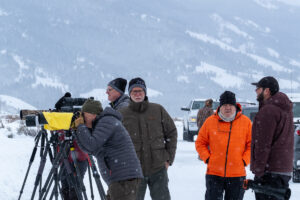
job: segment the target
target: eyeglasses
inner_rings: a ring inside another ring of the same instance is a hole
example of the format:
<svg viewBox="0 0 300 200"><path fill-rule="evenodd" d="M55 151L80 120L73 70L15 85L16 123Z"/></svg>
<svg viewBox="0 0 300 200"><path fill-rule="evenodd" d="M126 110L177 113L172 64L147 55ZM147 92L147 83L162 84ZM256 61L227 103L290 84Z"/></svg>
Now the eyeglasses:
<svg viewBox="0 0 300 200"><path fill-rule="evenodd" d="M258 87L254 90L257 91L261 88L263 87Z"/></svg>
<svg viewBox="0 0 300 200"><path fill-rule="evenodd" d="M107 87L106 92L110 92L115 89L112 88L108 88Z"/></svg>
<svg viewBox="0 0 300 200"><path fill-rule="evenodd" d="M140 94L145 91L142 90L133 90L130 92L134 95Z"/></svg>

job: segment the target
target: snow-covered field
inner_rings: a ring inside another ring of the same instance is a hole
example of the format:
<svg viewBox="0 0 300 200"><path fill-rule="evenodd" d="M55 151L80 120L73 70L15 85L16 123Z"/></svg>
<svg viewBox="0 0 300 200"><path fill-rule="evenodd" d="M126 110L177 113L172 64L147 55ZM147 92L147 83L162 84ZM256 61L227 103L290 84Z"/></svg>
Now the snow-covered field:
<svg viewBox="0 0 300 200"><path fill-rule="evenodd" d="M178 139L178 149L174 165L169 168L170 189L171 195L173 200L195 200L204 199L205 189L205 177L206 165L197 159L197 154L194 147L194 143L182 141L182 126L181 122L176 122L179 136ZM17 136L11 140L5 136L5 129L0 129L0 158L1 162L0 167L0 200L14 200L18 198L24 177L27 169L34 144L34 140L32 137L24 136ZM30 172L29 177L25 186L24 192L21 199L30 199L35 178L40 160L38 151ZM291 200L299 199L300 195L300 184L297 184L290 182L292 193ZM254 194L251 190L246 191L244 199L249 200L255 199ZM253 176L247 167L248 178L253 178ZM49 169L49 159L47 162L45 172L46 174ZM88 187L88 177L86 174L85 179L85 183ZM150 200L151 199L148 192L147 193L146 200ZM101 199L96 194L96 199ZM87 196L90 198L89 191Z"/></svg>

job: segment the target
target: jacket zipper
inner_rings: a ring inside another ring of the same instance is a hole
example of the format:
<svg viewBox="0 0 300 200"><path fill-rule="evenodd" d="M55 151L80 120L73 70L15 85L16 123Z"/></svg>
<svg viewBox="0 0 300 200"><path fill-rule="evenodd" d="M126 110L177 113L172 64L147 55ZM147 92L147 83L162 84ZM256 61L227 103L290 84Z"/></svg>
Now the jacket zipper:
<svg viewBox="0 0 300 200"><path fill-rule="evenodd" d="M231 133L232 127L232 120L230 123L230 127L228 141L227 145L226 154L225 166L224 177L226 177L226 172L227 164L228 152L230 140Z"/></svg>

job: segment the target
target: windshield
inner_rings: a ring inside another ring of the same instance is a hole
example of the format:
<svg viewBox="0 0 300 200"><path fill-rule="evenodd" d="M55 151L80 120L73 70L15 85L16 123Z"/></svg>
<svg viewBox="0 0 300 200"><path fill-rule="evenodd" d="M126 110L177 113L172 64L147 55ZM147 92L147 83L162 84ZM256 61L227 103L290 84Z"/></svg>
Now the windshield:
<svg viewBox="0 0 300 200"><path fill-rule="evenodd" d="M246 108L242 108L242 113L248 117L249 117L252 122L255 116L258 111L258 107L248 107Z"/></svg>
<svg viewBox="0 0 300 200"><path fill-rule="evenodd" d="M293 111L294 117L300 117L300 102L296 102L296 104L294 101L293 106Z"/></svg>
<svg viewBox="0 0 300 200"><path fill-rule="evenodd" d="M205 101L194 101L192 107L193 111L195 109L199 109L204 107L205 103ZM216 110L219 105L219 102L213 102L213 106L212 109L215 110Z"/></svg>

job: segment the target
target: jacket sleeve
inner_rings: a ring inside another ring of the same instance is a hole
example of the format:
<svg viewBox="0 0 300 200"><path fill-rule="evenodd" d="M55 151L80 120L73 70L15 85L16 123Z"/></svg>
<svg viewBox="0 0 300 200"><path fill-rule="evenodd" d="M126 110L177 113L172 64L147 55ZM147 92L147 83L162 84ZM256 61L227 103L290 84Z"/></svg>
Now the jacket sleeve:
<svg viewBox="0 0 300 200"><path fill-rule="evenodd" d="M273 138L277 125L277 120L275 119L279 118L278 113L272 109L271 110L269 106L265 106L258 112L255 118L254 127L255 125L255 133L251 133L256 135L255 136L255 141L253 141L254 144L253 155L255 159L255 168L253 171L254 174L258 176L262 176L264 174L271 149L272 142Z"/></svg>
<svg viewBox="0 0 300 200"><path fill-rule="evenodd" d="M78 144L81 148L83 150L88 153L95 155L103 150L103 146L111 135L114 133L113 129L109 124L98 122L92 132L84 125L82 125L78 126L76 133L76 137Z"/></svg>
<svg viewBox="0 0 300 200"><path fill-rule="evenodd" d="M177 145L177 130L173 120L169 115L166 110L162 107L161 106L162 112L162 124L164 135L166 151L168 152L169 156L169 163L171 166L174 161Z"/></svg>
<svg viewBox="0 0 300 200"><path fill-rule="evenodd" d="M251 138L252 124L250 120L249 119L248 125L246 131L247 129L246 137L246 141L245 150L243 154L243 160L246 165L246 166L250 163L251 147Z"/></svg>
<svg viewBox="0 0 300 200"><path fill-rule="evenodd" d="M196 140L195 142L195 146L196 150L201 158L205 163L210 156L210 152L208 148L209 144L209 134L207 126L209 126L208 125L207 120L200 129Z"/></svg>

